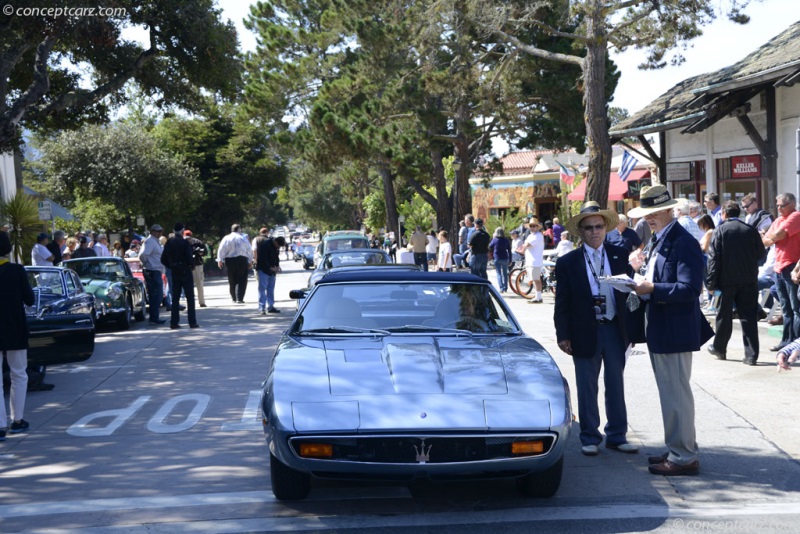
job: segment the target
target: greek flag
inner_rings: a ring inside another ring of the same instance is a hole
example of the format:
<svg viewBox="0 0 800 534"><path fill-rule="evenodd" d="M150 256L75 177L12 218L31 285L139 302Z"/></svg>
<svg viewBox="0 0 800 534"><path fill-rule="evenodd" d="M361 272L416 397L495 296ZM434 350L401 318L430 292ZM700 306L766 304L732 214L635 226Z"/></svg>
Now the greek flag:
<svg viewBox="0 0 800 534"><path fill-rule="evenodd" d="M618 175L622 182L626 181L628 177L638 162L639 161L626 150L623 153L621 165L618 171Z"/></svg>

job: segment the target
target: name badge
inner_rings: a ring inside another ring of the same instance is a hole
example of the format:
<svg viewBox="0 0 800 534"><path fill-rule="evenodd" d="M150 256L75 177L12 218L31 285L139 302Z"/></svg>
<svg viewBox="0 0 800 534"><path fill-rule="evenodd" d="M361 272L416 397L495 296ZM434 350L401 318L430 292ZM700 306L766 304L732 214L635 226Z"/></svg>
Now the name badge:
<svg viewBox="0 0 800 534"><path fill-rule="evenodd" d="M606 313L606 295L592 295L593 304L595 315L595 319L599 321L605 319Z"/></svg>

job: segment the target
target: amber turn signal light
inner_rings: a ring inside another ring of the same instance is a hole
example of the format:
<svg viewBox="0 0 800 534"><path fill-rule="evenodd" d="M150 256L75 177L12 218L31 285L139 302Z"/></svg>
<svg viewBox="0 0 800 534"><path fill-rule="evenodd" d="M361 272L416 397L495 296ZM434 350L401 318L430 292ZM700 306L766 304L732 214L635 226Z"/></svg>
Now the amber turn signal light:
<svg viewBox="0 0 800 534"><path fill-rule="evenodd" d="M526 455L541 454L544 450L544 443L541 441L526 441L522 442L518 442L512 443L511 452L516 455Z"/></svg>
<svg viewBox="0 0 800 534"><path fill-rule="evenodd" d="M331 458L333 455L333 449L332 445L326 444L304 443L300 445L299 455L302 457L311 458Z"/></svg>

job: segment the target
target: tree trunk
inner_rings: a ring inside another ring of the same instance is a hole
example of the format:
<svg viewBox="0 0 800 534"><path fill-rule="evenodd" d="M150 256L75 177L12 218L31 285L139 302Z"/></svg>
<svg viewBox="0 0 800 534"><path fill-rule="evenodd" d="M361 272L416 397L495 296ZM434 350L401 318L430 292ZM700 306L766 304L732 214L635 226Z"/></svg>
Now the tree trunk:
<svg viewBox="0 0 800 534"><path fill-rule="evenodd" d="M398 215L395 191L394 190L394 178L387 164L385 163L379 163L377 168L382 180L386 211L386 227L388 231L394 231L399 244L401 243L400 239Z"/></svg>
<svg viewBox="0 0 800 534"><path fill-rule="evenodd" d="M438 147L434 147L429 150L433 168L432 169L435 187L435 193L438 206L445 207L441 209L436 209L436 231L440 228L451 228L452 212L452 204L447 192L447 183L442 162L442 149Z"/></svg>
<svg viewBox="0 0 800 534"><path fill-rule="evenodd" d="M589 153L587 184L585 200L597 201L603 209L607 206L612 149L608 129L607 111L605 101L605 88L607 49L607 41L605 21L600 0L595 0L594 5L590 12L587 26L589 41L587 45L587 54L583 61L582 67L583 73L585 120Z"/></svg>

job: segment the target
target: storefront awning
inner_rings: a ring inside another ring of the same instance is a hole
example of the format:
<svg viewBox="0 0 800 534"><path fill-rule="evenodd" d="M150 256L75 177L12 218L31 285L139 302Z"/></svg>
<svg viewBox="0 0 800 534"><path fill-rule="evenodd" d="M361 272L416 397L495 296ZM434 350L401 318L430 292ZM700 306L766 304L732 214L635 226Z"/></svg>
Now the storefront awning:
<svg viewBox="0 0 800 534"><path fill-rule="evenodd" d="M637 181L651 176L650 170L633 170L628 177L627 181L620 180L619 175L615 172L611 172L609 186L608 201L617 201L622 200L627 197L629 181ZM567 197L570 200L583 201L585 197L587 180L584 179Z"/></svg>

